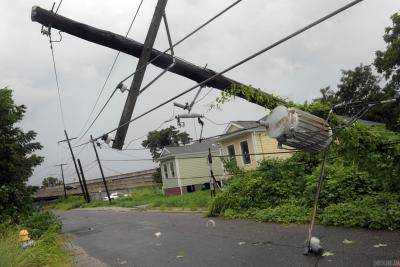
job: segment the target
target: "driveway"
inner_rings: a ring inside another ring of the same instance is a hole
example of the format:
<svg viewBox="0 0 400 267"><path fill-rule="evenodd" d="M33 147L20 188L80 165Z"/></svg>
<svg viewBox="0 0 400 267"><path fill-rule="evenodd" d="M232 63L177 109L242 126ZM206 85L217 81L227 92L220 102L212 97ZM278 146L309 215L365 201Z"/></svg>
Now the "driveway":
<svg viewBox="0 0 400 267"><path fill-rule="evenodd" d="M73 210L60 214L64 225L63 232L73 235L73 243L82 248L92 257L110 266L230 266L382 266L394 266L395 261L400 264L400 232L376 231L369 231L361 229L350 229L335 227L317 227L315 235L321 239L324 248L331 253L327 256L318 258L302 255L307 230L305 225L282 225L240 220L225 220L217 218L204 218L202 214L196 213L175 213L143 212L110 210Z"/></svg>

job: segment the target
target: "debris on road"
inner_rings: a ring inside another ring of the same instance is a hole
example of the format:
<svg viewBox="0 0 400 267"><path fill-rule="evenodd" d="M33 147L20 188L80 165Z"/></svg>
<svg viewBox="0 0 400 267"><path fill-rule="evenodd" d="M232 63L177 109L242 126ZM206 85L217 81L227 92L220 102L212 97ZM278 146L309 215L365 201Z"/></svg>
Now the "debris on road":
<svg viewBox="0 0 400 267"><path fill-rule="evenodd" d="M335 254L329 251L325 251L322 255L324 257L332 256Z"/></svg>
<svg viewBox="0 0 400 267"><path fill-rule="evenodd" d="M381 247L385 247L388 245L384 243L380 243L373 246L373 247L377 248Z"/></svg>
<svg viewBox="0 0 400 267"><path fill-rule="evenodd" d="M351 244L355 243L355 241L346 239L345 238L342 242L342 243L348 245L346 244Z"/></svg>
<svg viewBox="0 0 400 267"><path fill-rule="evenodd" d="M156 232L154 235L158 238L162 235L161 232Z"/></svg>
<svg viewBox="0 0 400 267"><path fill-rule="evenodd" d="M237 245L241 246L246 244L246 242L242 241L237 243L239 244Z"/></svg>
<svg viewBox="0 0 400 267"><path fill-rule="evenodd" d="M210 219L210 221L209 219L206 223L206 227L212 226L213 227L217 226L216 225L215 221Z"/></svg>

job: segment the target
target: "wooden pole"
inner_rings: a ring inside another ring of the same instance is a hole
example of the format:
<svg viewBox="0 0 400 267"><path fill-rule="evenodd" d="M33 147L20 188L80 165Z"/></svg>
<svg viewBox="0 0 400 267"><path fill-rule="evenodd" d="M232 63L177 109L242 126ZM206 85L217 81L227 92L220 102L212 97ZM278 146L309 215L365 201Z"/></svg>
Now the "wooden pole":
<svg viewBox="0 0 400 267"><path fill-rule="evenodd" d="M87 203L90 203L90 197L87 186L83 170L80 159L77 159L78 164L80 169L81 174L82 182L84 186L85 192L85 199Z"/></svg>
<svg viewBox="0 0 400 267"><path fill-rule="evenodd" d="M51 26L53 28L93 43L108 47L129 55L139 58L142 53L144 45L136 41L114 33L87 25L62 16L34 5L31 14L31 19L47 27ZM205 68L197 66L187 61L176 58L175 64L169 71L178 75L182 76L199 83L215 75L215 71ZM167 69L173 62L172 56L152 48L150 58L151 64L163 69ZM204 86L215 88L221 90L226 90L233 84L240 86L243 84L227 77L220 75L207 82ZM250 102L264 106L264 104L259 97L246 97L242 92L238 92L236 96L243 98ZM258 89L250 88L247 95L260 95L277 98ZM275 106L268 106L272 110ZM152 60L157 57L158 59Z"/></svg>
<svg viewBox="0 0 400 267"><path fill-rule="evenodd" d="M86 195L80 175L78 169L74 153L73 152L72 147L70 141L72 139L69 139L68 135L66 130L64 130L65 135L66 139L58 142L62 142L66 141L68 144L70 151L71 155L74 165L78 178L82 192L84 196Z"/></svg>
<svg viewBox="0 0 400 267"><path fill-rule="evenodd" d="M67 198L67 196L65 184L65 179L64 177L63 166L68 164L60 164L55 166L60 166L62 181L63 181L63 185L64 197Z"/></svg>
<svg viewBox="0 0 400 267"><path fill-rule="evenodd" d="M167 0L158 0L151 23L148 31L138 63L136 67L135 73L130 88L120 120L119 127L116 132L113 144L113 148L118 149L122 149L126 136L129 127L129 123L126 123L131 119L132 115L139 93L148 62L150 58L159 27L163 16Z"/></svg>
<svg viewBox="0 0 400 267"><path fill-rule="evenodd" d="M93 139L92 135L90 135L90 137L96 157L101 174L103 182L106 192L109 202L110 204L111 202L110 194L109 192L107 184L103 170L98 154L95 142Z"/></svg>

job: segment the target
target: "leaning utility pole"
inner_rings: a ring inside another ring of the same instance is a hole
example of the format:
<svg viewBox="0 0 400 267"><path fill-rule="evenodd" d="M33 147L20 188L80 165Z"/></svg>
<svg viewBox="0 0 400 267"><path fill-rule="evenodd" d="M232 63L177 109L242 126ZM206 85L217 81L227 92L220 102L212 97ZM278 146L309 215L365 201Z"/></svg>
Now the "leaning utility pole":
<svg viewBox="0 0 400 267"><path fill-rule="evenodd" d="M71 155L78 178L82 192L84 195L86 194L84 189L80 175L78 169L76 162L75 156L73 152L72 147L70 143L70 140L73 140L77 138L73 138L69 139L68 135L66 130L64 130L65 135L66 139L64 140L59 141L58 143L67 142L70 150Z"/></svg>
<svg viewBox="0 0 400 267"><path fill-rule="evenodd" d="M64 197L67 198L66 188L65 186L65 182L63 168L64 165L68 165L64 163L65 164L59 164L54 166L60 166L62 181L63 181L63 185Z"/></svg>
<svg viewBox="0 0 400 267"><path fill-rule="evenodd" d="M87 186L86 181L83 170L80 159L77 159L77 160L81 174L82 182L84 186L85 191L84 196L87 203L90 203L90 197Z"/></svg>
<svg viewBox="0 0 400 267"><path fill-rule="evenodd" d="M130 121L141 86L148 62L150 57L160 24L163 17L167 0L158 0L151 23L144 43L143 49L136 68L133 80L132 81L127 99L120 120L118 129L115 135L115 138L113 144L113 148L122 149L128 129Z"/></svg>
<svg viewBox="0 0 400 267"><path fill-rule="evenodd" d="M33 6L31 14L31 19L47 27L51 26L53 28L80 38L121 52L139 58L144 50L144 44L117 34L90 26L73 20L36 6ZM155 66L189 79L199 83L211 78L218 72L202 67L197 66L191 63L155 49L151 49L150 63ZM278 98L261 90L250 87L246 90L247 96L241 91L234 93L235 95L252 103L264 106L265 104L263 98L278 100ZM229 89L231 85L243 86L244 84L229 78L223 75L219 75L206 82L204 86L215 88L224 91ZM274 101L277 105L285 103L279 101ZM273 109L275 106L271 104L267 107ZM175 65L171 66L175 59Z"/></svg>
<svg viewBox="0 0 400 267"><path fill-rule="evenodd" d="M106 180L104 174L103 170L98 154L95 142L93 139L92 135L90 135L90 139L92 143L93 147L96 157L101 174L103 182L106 192L109 202L110 204L111 202L110 194L109 192Z"/></svg>

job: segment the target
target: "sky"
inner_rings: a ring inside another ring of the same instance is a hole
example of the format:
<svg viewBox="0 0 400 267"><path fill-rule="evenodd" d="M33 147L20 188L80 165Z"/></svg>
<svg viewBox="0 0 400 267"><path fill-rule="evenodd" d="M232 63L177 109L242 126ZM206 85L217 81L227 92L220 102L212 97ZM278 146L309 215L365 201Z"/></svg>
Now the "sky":
<svg viewBox="0 0 400 267"><path fill-rule="evenodd" d="M312 29L227 73L227 77L298 102L314 99L319 96L319 89L328 86L335 88L341 76L341 70L351 69L362 63L370 65L373 61L375 51L385 49L385 44L382 39L385 27L390 25L390 15L399 10L400 6L398 0L366 0ZM41 166L37 166L28 183L40 186L43 177L51 176L60 177L60 171L56 164L65 163L66 182L73 182L76 176L66 143L57 144L64 136L57 91L48 38L40 33L41 25L30 20L31 7L36 5L47 9L51 8L53 1L43 0L0 0L0 9L4 11L0 19L0 87L8 86L13 89L14 98L17 104L24 104L28 110L20 126L25 130L35 130L38 134L37 139L44 147L37 153L45 158ZM176 55L197 65L220 71L229 66L349 2L344 0L244 0L236 6L175 49ZM117 51L62 33L62 41L54 44L55 58L59 79L66 128L70 137L79 137ZM125 35L140 0L101 1L97 0L64 0L58 13L66 17L99 28ZM178 40L234 1L230 0L169 0L166 11L173 42ZM236 98L219 109L208 110L210 105L220 93L217 89L203 88L201 96L211 91L192 111L206 116L221 125L205 123L203 137L222 133L225 128L223 124L233 120L257 120L266 114L266 109ZM139 97L134 113L134 117L195 84L190 80L168 72ZM101 160L146 159L142 161L107 161L103 163L106 175L149 169L155 166L147 150L115 151L103 145L99 152ZM180 112L171 103L130 125L126 141L143 136ZM96 137L117 126L128 93L117 92L89 133ZM120 80L135 70L138 59L122 53L97 106L95 114L106 100ZM132 39L143 43L155 8L156 0L145 0L129 35ZM100 176L92 146L88 145L74 150L82 162L88 180ZM165 29L161 25L154 47L162 51L169 46ZM188 121L180 130L188 132L193 138L197 139L201 128L192 121ZM145 73L144 84L157 75L162 70L150 65ZM183 103L192 100L195 91L179 99ZM131 143L130 148L140 148L143 138ZM90 136L86 135L79 142L86 142ZM176 125L175 120L162 126ZM57 37L57 30L52 34ZM74 140L73 145L80 144Z"/></svg>

